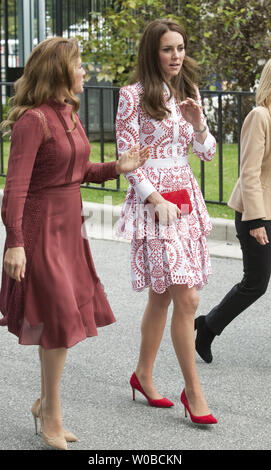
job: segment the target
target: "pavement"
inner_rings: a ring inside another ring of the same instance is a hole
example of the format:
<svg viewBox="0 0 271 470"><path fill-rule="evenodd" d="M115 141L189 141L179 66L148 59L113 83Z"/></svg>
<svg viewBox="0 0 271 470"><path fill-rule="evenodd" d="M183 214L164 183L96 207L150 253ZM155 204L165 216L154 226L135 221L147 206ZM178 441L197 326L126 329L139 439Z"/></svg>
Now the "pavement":
<svg viewBox="0 0 271 470"><path fill-rule="evenodd" d="M170 330L172 307L170 307L165 331L154 369L154 380L158 390L176 404L170 410L150 407L144 397L138 392L133 402L129 379L136 366L140 341L140 324L147 298L147 290L140 293L132 291L130 283L130 244L100 237L89 240L96 267L117 320L115 324L100 329L97 337L87 339L69 350L62 381L62 401L64 425L79 437L78 442L68 444L69 450L107 451L126 450L168 450L270 450L271 420L270 404L271 372L271 295L270 290L235 320L213 344L214 361L208 365L196 356L197 368L210 410L218 420L218 424L211 426L197 426L184 416L184 410L180 403L180 396L184 383L171 341ZM34 434L34 424L30 409L40 390L39 364L37 346L18 346L17 338L4 328L0 328L0 359L1 363L0 386L0 450L40 450L47 449L41 437ZM197 314L206 314L242 276L242 263L233 236L231 223L219 220L213 224L219 239L209 238L209 245L211 254L212 272L206 287L199 292L200 302ZM3 250L5 235L4 227L0 223L0 249Z"/></svg>

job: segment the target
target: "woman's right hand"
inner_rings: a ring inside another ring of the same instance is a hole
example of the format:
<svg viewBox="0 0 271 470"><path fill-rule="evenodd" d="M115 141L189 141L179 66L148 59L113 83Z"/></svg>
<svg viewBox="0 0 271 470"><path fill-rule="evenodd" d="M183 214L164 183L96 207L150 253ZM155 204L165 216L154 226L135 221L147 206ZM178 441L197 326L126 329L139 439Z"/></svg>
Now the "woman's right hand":
<svg viewBox="0 0 271 470"><path fill-rule="evenodd" d="M25 276L26 263L26 259L24 247L11 247L13 248L8 248L5 254L4 261L4 269L7 274L12 278L21 283L21 279Z"/></svg>
<svg viewBox="0 0 271 470"><path fill-rule="evenodd" d="M134 170L138 168L144 164L149 157L150 153L150 146L140 150L139 144L132 147L123 154L116 163L116 170L118 174L125 174Z"/></svg>
<svg viewBox="0 0 271 470"><path fill-rule="evenodd" d="M165 201L160 203L155 206L155 211L158 216L159 220L160 223L164 225L168 225L172 224L175 220L181 216L181 212L177 205L168 201L164 200Z"/></svg>
<svg viewBox="0 0 271 470"><path fill-rule="evenodd" d="M258 227L260 228L253 229L249 232L252 237L256 238L257 242L262 245L265 245L269 243L269 242L265 227Z"/></svg>
<svg viewBox="0 0 271 470"><path fill-rule="evenodd" d="M154 205L155 211L157 215L161 224L166 225L172 224L177 218L181 217L181 212L177 205L166 200L165 200L159 192L153 192L148 198L148 202L149 202Z"/></svg>

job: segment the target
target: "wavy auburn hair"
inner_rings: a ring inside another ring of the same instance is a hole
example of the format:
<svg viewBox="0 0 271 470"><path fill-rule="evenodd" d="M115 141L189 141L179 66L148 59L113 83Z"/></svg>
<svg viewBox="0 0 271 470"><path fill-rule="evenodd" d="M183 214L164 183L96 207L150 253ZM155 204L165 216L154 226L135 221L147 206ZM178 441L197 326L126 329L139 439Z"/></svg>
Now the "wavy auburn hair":
<svg viewBox="0 0 271 470"><path fill-rule="evenodd" d="M187 47L188 37L182 26L172 20L162 19L158 19L149 23L143 33L139 46L137 67L130 80L130 84L140 81L143 86L144 90L141 100L141 106L145 112L155 119L162 120L168 115L169 111L163 100L163 81L169 86L171 96L174 95L179 99L184 100L187 96L197 100L195 85L197 78L198 67L196 61L185 55L181 69L177 76L173 77L171 81L167 81L163 74L159 58L159 54L160 40L163 34L169 31L173 31L179 33L183 37L185 50Z"/></svg>
<svg viewBox="0 0 271 470"><path fill-rule="evenodd" d="M5 132L5 134L9 134L14 124L26 110L34 108L53 99L57 99L61 94L71 103L72 107L71 117L74 123L74 129L76 126L75 113L78 111L80 103L79 99L72 91L73 82L76 63L80 56L80 51L77 39L73 38L67 39L60 37L46 38L34 48L29 57L25 66L23 75L14 83L15 94L11 99L12 107L8 115L7 120L2 122L0 126L0 130Z"/></svg>

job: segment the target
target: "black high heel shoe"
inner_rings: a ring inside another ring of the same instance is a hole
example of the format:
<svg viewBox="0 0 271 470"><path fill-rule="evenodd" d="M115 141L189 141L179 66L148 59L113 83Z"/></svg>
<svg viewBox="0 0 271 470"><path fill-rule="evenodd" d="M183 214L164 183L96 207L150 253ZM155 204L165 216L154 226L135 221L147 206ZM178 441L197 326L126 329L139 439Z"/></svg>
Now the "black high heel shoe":
<svg viewBox="0 0 271 470"><path fill-rule="evenodd" d="M216 335L206 326L205 316L200 316L195 319L194 329L197 330L197 334L195 344L196 350L202 359L207 363L211 363L213 359L211 348L211 344L213 340Z"/></svg>

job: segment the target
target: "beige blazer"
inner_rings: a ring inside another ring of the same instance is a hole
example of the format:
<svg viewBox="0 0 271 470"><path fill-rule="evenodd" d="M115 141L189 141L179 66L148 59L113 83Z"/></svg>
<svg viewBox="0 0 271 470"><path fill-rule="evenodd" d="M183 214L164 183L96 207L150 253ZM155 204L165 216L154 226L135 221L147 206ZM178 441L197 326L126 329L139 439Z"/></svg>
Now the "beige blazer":
<svg viewBox="0 0 271 470"><path fill-rule="evenodd" d="M256 106L247 116L243 124L241 132L240 176L234 188L228 203L230 207L242 213L242 220L244 221L262 218L267 220L271 219L271 116L269 111L266 107L260 106Z"/></svg>

